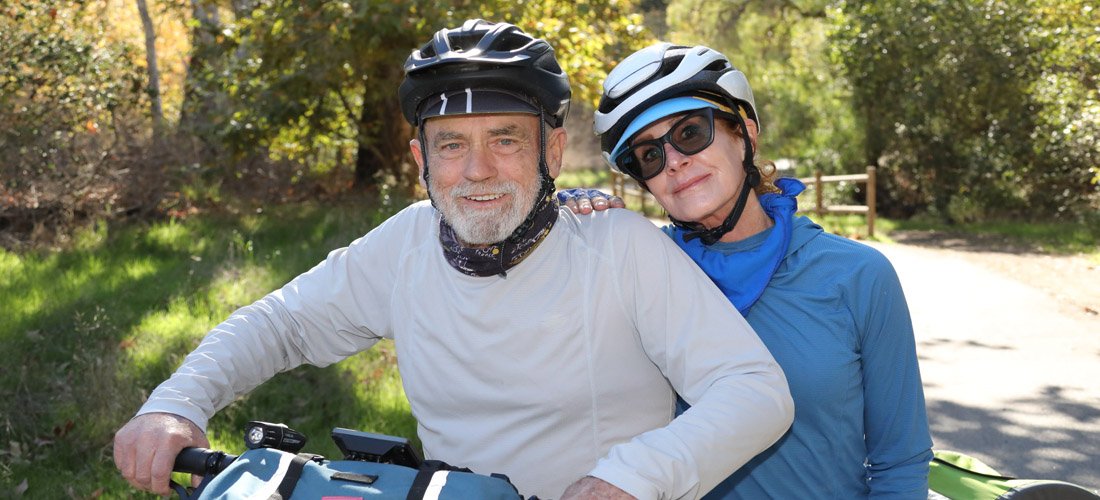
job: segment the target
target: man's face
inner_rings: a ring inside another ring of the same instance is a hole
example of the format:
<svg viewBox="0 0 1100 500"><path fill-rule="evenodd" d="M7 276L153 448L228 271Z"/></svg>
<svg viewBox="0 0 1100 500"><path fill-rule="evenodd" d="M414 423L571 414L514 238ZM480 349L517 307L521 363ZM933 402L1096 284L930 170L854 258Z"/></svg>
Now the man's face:
<svg viewBox="0 0 1100 500"><path fill-rule="evenodd" d="M539 144L538 118L532 115L520 114L492 114L432 118L426 121L424 134L429 173L429 191L446 221L451 225L464 244L475 246L493 244L504 240L521 224L534 205L540 186L538 174ZM560 160L565 138L563 129L554 129L547 140L547 160L551 175L555 178L560 168ZM423 177L424 159L418 141L414 141L409 145Z"/></svg>

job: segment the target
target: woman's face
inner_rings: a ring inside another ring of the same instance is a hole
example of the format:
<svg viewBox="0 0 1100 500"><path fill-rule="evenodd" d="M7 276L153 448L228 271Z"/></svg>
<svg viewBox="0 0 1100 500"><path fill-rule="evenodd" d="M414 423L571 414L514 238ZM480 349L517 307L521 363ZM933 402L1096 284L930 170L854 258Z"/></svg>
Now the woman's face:
<svg viewBox="0 0 1100 500"><path fill-rule="evenodd" d="M648 188L658 201L672 217L682 221L700 223L709 228L718 227L734 207L745 173L742 163L744 159L744 139L735 132L737 126L725 120L715 118L715 139L707 148L693 155L684 155L667 143L663 144L666 163L664 170L646 182ZM634 143L663 136L683 114L662 119L645 129L634 139ZM751 119L745 119L754 146L757 126Z"/></svg>

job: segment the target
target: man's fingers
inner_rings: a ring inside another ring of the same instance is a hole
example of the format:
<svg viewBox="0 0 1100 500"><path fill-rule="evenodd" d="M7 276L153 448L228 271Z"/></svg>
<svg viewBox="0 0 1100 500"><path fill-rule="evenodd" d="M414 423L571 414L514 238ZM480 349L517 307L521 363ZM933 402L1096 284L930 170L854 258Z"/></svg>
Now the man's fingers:
<svg viewBox="0 0 1100 500"><path fill-rule="evenodd" d="M131 474L127 479L131 484L140 489L147 491L151 491L151 476L152 472L151 461L153 458L154 447L137 447L134 457L134 466Z"/></svg>
<svg viewBox="0 0 1100 500"><path fill-rule="evenodd" d="M136 460L134 456L134 447L121 442L116 438L113 452L116 465L124 479L135 487L141 487L135 481L135 472Z"/></svg>
<svg viewBox="0 0 1100 500"><path fill-rule="evenodd" d="M613 195L609 197L608 201L610 208L626 208L625 201L621 197Z"/></svg>
<svg viewBox="0 0 1100 500"><path fill-rule="evenodd" d="M150 490L154 493L161 495L167 495L171 493L169 482L171 478L171 474L175 459L175 453L171 456L167 456L171 451L171 447L158 449L152 458L150 474Z"/></svg>
<svg viewBox="0 0 1100 500"><path fill-rule="evenodd" d="M113 454L118 468L123 477L135 488L163 495L171 494L169 483L176 456L186 446L209 447L209 442L201 430L192 422L180 416L161 413L149 413L134 418L116 433Z"/></svg>

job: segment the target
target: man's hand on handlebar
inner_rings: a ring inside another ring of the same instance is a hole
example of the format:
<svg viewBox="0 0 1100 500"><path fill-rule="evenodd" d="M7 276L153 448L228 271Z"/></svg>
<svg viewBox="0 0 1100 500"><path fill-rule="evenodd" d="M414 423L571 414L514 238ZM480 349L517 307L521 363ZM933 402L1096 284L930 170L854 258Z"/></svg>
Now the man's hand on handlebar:
<svg viewBox="0 0 1100 500"><path fill-rule="evenodd" d="M601 211L611 208L626 208L625 203L622 198L604 193L598 190L581 188L575 188L558 191L557 195L559 202L569 208L573 213L582 214L588 214L597 211Z"/></svg>
<svg viewBox="0 0 1100 500"><path fill-rule="evenodd" d="M126 480L136 488L162 495L171 494L169 483L175 458L184 447L197 447L208 448L210 445L204 433L192 422L179 416L165 413L150 413L133 418L114 435L114 457L116 465ZM196 476L192 480L195 485L199 478Z"/></svg>

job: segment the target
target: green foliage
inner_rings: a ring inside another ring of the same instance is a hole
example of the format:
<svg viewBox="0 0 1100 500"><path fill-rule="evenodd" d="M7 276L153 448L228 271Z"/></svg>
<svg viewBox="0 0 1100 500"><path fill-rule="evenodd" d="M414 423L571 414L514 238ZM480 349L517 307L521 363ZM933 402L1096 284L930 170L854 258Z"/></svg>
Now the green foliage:
<svg viewBox="0 0 1100 500"><path fill-rule="evenodd" d="M767 0L746 0L730 3L695 0L673 0L669 6L667 23L673 31L670 37L674 42L706 45L726 54L734 65L745 73L752 85L762 126L760 152L763 158L781 158L794 160L800 175L808 175L817 169L827 173L846 173L862 168L859 132L849 104L848 84L839 70L828 58L829 43L823 2L810 0L783 2Z"/></svg>
<svg viewBox="0 0 1100 500"><path fill-rule="evenodd" d="M0 230L18 225L23 212L37 211L39 223L59 223L83 213L103 213L108 205L125 203L109 181L126 175L126 169L115 162L128 157L142 135L140 123L144 86L140 69L132 65L132 46L102 40L100 36L105 21L96 17L97 10L83 1L60 6L48 1L19 0L0 7L0 93L0 188Z"/></svg>
<svg viewBox="0 0 1100 500"><path fill-rule="evenodd" d="M554 46L558 58L570 78L574 102L588 104L593 110L597 106L607 72L621 59L652 42L650 36L646 33L640 15L628 13L633 11L633 5L630 1L604 0L578 2L566 0L545 0L537 2L518 2L498 1L495 9L482 4L479 10L488 19L498 18L516 25L535 36L544 38Z"/></svg>
<svg viewBox="0 0 1100 500"><path fill-rule="evenodd" d="M835 55L844 64L852 88L854 105L865 134L865 161L879 165L886 186L884 209L907 214L925 205L944 218L963 220L1008 215L1048 217L1079 215L1095 209L1100 190L1094 176L1100 159L1097 76L1100 72L1100 57L1095 50L1100 13L1087 2L1074 0L1051 3L1028 0L966 1L926 0L840 1L831 12Z"/></svg>
<svg viewBox="0 0 1100 500"><path fill-rule="evenodd" d="M1097 77L1100 72L1098 9L1083 0L1038 1L856 0L739 0L734 2L671 0L666 20L675 42L700 43L724 51L752 82L763 124L761 150L764 156L796 159L800 176L819 169L827 173L855 172L870 164L880 166L879 207L896 216L908 216L926 209L944 219L960 221L1010 217L1075 218L1100 207L1100 111Z"/></svg>
<svg viewBox="0 0 1100 500"><path fill-rule="evenodd" d="M0 497L10 497L18 484L27 481L27 498L87 498L103 494L112 499L133 495L112 465L110 442L114 431L132 416L148 392L169 375L208 330L238 307L250 303L320 261L329 250L349 243L393 212L394 208L354 204L331 206L305 204L242 216L207 216L163 222L147 227L117 228L102 224L78 235L71 251L19 255L0 251L0 302L5 306L0 322L0 362L10 368L0 372L0 395L9 411L0 412ZM213 445L240 452L240 431L249 419L267 419L295 425L314 439L310 449L332 454L336 452L327 442L328 430L337 425L413 437L414 425L399 385L391 345L385 344L374 350L325 369L305 368L280 375L276 382L231 405L210 422Z"/></svg>
<svg viewBox="0 0 1100 500"><path fill-rule="evenodd" d="M813 0L784 1L766 0L740 0L733 2L716 2L701 0L655 0L642 3L648 9L647 20L654 30L670 29L665 41L680 44L709 46L725 54L736 68L745 73L752 86L761 128L757 152L760 159L790 159L796 168L789 176L808 176L817 170L827 174L860 171L859 147L861 138L850 106L846 80L827 56L829 50L824 2ZM665 19L655 21L649 18L652 12L665 13L664 4L668 6Z"/></svg>
<svg viewBox="0 0 1100 500"><path fill-rule="evenodd" d="M604 189L610 193L611 171L605 168L597 168L595 169L581 169L563 170L557 178L555 184L559 189L580 188L593 188Z"/></svg>
<svg viewBox="0 0 1100 500"><path fill-rule="evenodd" d="M357 180L366 183L393 182L405 187L415 183L415 171L408 160L407 143L413 135L401 115L395 92L403 76L402 66L409 53L441 28L456 26L469 17L512 22L538 36L544 36L555 46L565 69L571 74L577 98L595 103L606 64L624 51L634 49L641 41L640 20L626 15L629 3L607 0L577 3L557 0L538 2L460 2L371 0L358 2L268 0L257 2L249 16L226 28L227 69L208 84L226 88L232 106L220 132L222 139L241 152L264 147L277 157L301 162L310 168L322 170L355 163Z"/></svg>

